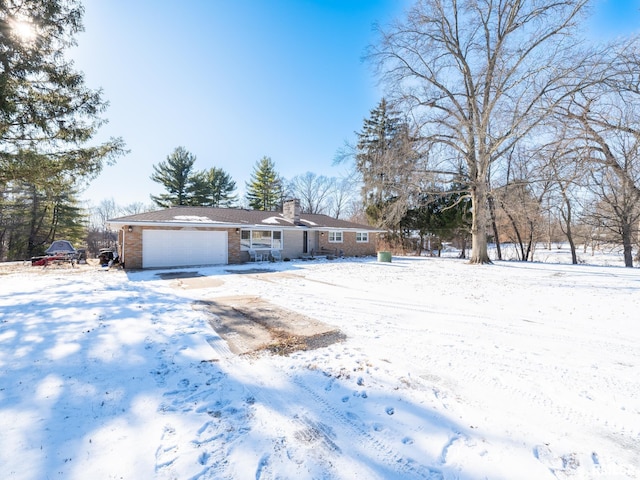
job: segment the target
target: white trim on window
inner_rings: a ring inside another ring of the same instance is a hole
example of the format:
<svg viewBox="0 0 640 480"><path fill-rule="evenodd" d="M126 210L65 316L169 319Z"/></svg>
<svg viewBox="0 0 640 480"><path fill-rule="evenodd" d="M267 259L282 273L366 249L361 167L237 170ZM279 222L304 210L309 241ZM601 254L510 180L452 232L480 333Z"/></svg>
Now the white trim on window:
<svg viewBox="0 0 640 480"><path fill-rule="evenodd" d="M359 243L368 243L369 241L369 237L368 232L356 232L356 242Z"/></svg>
<svg viewBox="0 0 640 480"><path fill-rule="evenodd" d="M331 243L343 243L343 232L341 231L329 231L328 234L328 242Z"/></svg>
<svg viewBox="0 0 640 480"><path fill-rule="evenodd" d="M241 229L241 251L246 251L250 249L263 250L269 250L274 249L281 250L283 247L283 230L261 230Z"/></svg>

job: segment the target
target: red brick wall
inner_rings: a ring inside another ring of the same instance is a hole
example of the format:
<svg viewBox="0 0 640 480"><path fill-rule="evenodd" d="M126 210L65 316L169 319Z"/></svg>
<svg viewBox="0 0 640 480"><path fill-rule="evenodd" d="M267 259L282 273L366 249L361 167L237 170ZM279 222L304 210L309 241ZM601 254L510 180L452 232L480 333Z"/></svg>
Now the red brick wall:
<svg viewBox="0 0 640 480"><path fill-rule="evenodd" d="M127 231L129 227L123 227L121 230L124 241L124 245L120 249L125 268L130 269L137 269L142 268L142 228L138 227L131 227L132 231L131 232Z"/></svg>
<svg viewBox="0 0 640 480"><path fill-rule="evenodd" d="M128 227L123 227L119 233L119 250L126 269L142 269L142 229L180 230L180 227L146 227L132 226L132 231L128 232ZM356 242L356 232L343 232L343 243L329 243L327 231L319 236L319 248L339 254L341 250L345 256L363 256L376 255L378 238L378 233L369 233L369 239L368 243ZM227 231L228 237L228 264L239 264L248 260L247 252L241 252L240 241L240 232L235 229L221 229ZM219 231L219 228L202 228L202 230L210 230ZM124 249L122 244L124 240Z"/></svg>
<svg viewBox="0 0 640 480"><path fill-rule="evenodd" d="M228 260L229 264L234 264L243 263L240 244L241 238L240 230L238 228L236 234L236 229L226 229L228 233Z"/></svg>
<svg viewBox="0 0 640 480"><path fill-rule="evenodd" d="M343 232L343 242L339 243L329 242L327 232L322 232L319 238L320 250L326 250L339 253L341 249L345 256L364 256L375 255L377 250L378 234L376 233L369 233L368 238L369 242L356 242L356 232Z"/></svg>

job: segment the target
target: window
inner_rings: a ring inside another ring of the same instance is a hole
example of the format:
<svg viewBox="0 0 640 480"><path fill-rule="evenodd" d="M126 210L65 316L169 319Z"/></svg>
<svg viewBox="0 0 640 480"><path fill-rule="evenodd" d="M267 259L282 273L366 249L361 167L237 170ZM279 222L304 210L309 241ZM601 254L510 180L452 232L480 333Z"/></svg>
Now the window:
<svg viewBox="0 0 640 480"><path fill-rule="evenodd" d="M241 249L244 250L251 248L251 231L249 230L242 230L241 233Z"/></svg>
<svg viewBox="0 0 640 480"><path fill-rule="evenodd" d="M356 242L361 243L368 243L368 232L356 232Z"/></svg>
<svg viewBox="0 0 640 480"><path fill-rule="evenodd" d="M343 232L339 231L332 231L328 232L328 241L331 243L342 243L343 241Z"/></svg>
<svg viewBox="0 0 640 480"><path fill-rule="evenodd" d="M256 249L262 250L273 249L282 249L282 230L241 230L241 250Z"/></svg>
<svg viewBox="0 0 640 480"><path fill-rule="evenodd" d="M277 249L282 249L282 231L272 231L272 248Z"/></svg>
<svg viewBox="0 0 640 480"><path fill-rule="evenodd" d="M251 241L252 248L259 249L271 249L271 237L272 231L252 231L252 243Z"/></svg>

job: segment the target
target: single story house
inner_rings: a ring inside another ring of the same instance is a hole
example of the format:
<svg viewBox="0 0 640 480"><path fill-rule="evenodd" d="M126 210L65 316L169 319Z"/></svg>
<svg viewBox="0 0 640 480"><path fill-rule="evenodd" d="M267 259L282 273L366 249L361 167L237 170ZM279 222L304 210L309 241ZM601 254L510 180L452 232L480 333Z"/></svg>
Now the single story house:
<svg viewBox="0 0 640 480"><path fill-rule="evenodd" d="M379 235L383 230L318 214L301 214L299 199L285 201L283 213L232 208L192 207L179 206L157 211L126 216L108 220L107 224L118 232L118 250L121 262L129 269L244 263L250 260L250 250L267 257L274 251L282 258L300 258L331 254L335 255L358 256L375 255Z"/></svg>

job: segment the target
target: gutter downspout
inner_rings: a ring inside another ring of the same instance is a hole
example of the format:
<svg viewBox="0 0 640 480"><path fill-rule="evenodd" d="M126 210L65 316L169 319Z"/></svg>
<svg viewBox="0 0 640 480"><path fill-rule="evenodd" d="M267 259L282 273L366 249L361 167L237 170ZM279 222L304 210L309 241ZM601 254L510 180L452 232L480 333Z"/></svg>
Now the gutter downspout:
<svg viewBox="0 0 640 480"><path fill-rule="evenodd" d="M122 268L124 269L126 264L125 246L126 244L126 227L123 227L122 230L123 234L123 238L121 250L120 256L121 255Z"/></svg>

